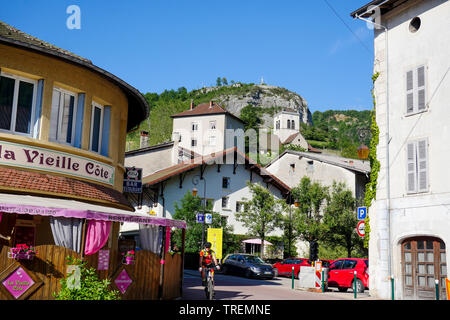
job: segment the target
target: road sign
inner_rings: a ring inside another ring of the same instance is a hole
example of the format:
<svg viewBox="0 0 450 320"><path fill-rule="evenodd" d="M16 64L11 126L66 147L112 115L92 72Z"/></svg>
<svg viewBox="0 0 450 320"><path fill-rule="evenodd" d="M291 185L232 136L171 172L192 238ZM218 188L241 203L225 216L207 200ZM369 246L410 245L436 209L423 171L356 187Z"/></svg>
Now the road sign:
<svg viewBox="0 0 450 320"><path fill-rule="evenodd" d="M360 221L357 225L357 232L360 237L364 237L365 235L365 221Z"/></svg>
<svg viewBox="0 0 450 320"><path fill-rule="evenodd" d="M358 207L357 210L357 219L360 220L365 220L367 216L367 207Z"/></svg>
<svg viewBox="0 0 450 320"><path fill-rule="evenodd" d="M222 259L222 248L223 230L220 228L208 228L207 239L208 242L211 242L211 247L214 252L215 252L217 260L218 259Z"/></svg>
<svg viewBox="0 0 450 320"><path fill-rule="evenodd" d="M196 216L196 222L199 223L203 223L204 219L204 214L202 213L197 213Z"/></svg>
<svg viewBox="0 0 450 320"><path fill-rule="evenodd" d="M209 213L205 215L205 223L208 224L212 224L212 214Z"/></svg>

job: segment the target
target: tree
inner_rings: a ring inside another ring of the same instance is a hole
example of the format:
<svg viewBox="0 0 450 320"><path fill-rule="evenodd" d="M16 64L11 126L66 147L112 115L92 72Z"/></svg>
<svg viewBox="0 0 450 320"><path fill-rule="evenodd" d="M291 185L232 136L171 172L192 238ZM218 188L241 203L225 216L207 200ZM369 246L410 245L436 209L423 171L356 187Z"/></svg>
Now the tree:
<svg viewBox="0 0 450 320"><path fill-rule="evenodd" d="M253 236L257 236L261 241L261 257L264 257L264 241L268 233L272 232L275 228L279 227L282 217L282 200L278 200L271 194L269 190L258 184L255 184L248 182L247 185L250 190L252 197L250 200L244 202L244 210L241 212L236 212L236 220L243 223L244 227L248 228L248 235Z"/></svg>
<svg viewBox="0 0 450 320"><path fill-rule="evenodd" d="M304 176L300 181L299 185L291 190L293 196L299 203L299 207L293 211L293 230L296 236L302 240L307 241L310 245L314 242L319 242L323 238L324 227L322 219L323 217L323 209L329 198L328 187L324 186L317 182L312 182L310 178Z"/></svg>
<svg viewBox="0 0 450 320"><path fill-rule="evenodd" d="M196 223L196 213L203 212L202 198L198 196L193 196L191 192L187 192L180 202L181 203L175 202L175 208L174 219L182 220L186 221L185 252L196 253L200 252L201 246L203 223ZM223 242L222 244L223 256L238 249L239 245L235 235L232 232L232 227L227 224L226 220L222 218L220 214L212 211L212 203L208 203L206 207L206 212L212 214L212 224L205 225L205 243L207 238L207 228L223 228ZM181 248L181 232L178 228L174 233L173 238L178 248Z"/></svg>
<svg viewBox="0 0 450 320"><path fill-rule="evenodd" d="M226 78L224 76L222 79L222 84L226 86L227 84L228 86L228 82Z"/></svg>
<svg viewBox="0 0 450 320"><path fill-rule="evenodd" d="M338 246L342 246L346 248L348 258L352 256L352 250L357 249L362 250L363 246L363 241L357 234L355 230L357 224L357 220L355 212L356 201L352 194L351 190L347 189L345 183L338 183L334 182L332 187L330 200L325 210L324 217L324 224L325 230L324 235L324 239L329 245L334 247Z"/></svg>
<svg viewBox="0 0 450 320"><path fill-rule="evenodd" d="M216 80L216 86L220 87L221 85L222 87L222 80L219 76Z"/></svg>

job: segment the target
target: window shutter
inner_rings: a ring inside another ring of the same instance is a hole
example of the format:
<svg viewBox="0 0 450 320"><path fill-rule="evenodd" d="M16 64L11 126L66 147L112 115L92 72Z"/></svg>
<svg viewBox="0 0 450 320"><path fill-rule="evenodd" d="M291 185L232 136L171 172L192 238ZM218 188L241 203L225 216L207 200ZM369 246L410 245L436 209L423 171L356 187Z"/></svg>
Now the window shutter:
<svg viewBox="0 0 450 320"><path fill-rule="evenodd" d="M81 148L82 134L83 122L84 114L85 94L83 93L79 93L81 94L78 94L76 114L75 128L74 139L74 147Z"/></svg>
<svg viewBox="0 0 450 320"><path fill-rule="evenodd" d="M58 126L59 120L59 115L60 101L61 93L58 91L54 89L53 91L52 100L52 104L50 120L50 126L49 139L55 141L56 141L57 137Z"/></svg>
<svg viewBox="0 0 450 320"><path fill-rule="evenodd" d="M417 179L416 168L416 144L413 142L407 144L407 192L409 193L413 193L417 192L416 183Z"/></svg>
<svg viewBox="0 0 450 320"><path fill-rule="evenodd" d="M414 112L414 86L413 75L413 71L408 71L406 77L406 82L407 106L407 114Z"/></svg>
<svg viewBox="0 0 450 320"><path fill-rule="evenodd" d="M33 127L33 136L34 140L39 138L40 124L40 120L42 112L43 88L44 90L44 81L45 80L41 79L38 82L37 88L36 107L34 116Z"/></svg>
<svg viewBox="0 0 450 320"><path fill-rule="evenodd" d="M424 66L417 68L417 83L418 89L417 87L418 101L418 109L419 111L424 110L426 109L425 96L425 68Z"/></svg>
<svg viewBox="0 0 450 320"><path fill-rule="evenodd" d="M105 156L109 156L109 141L111 110L111 106L105 106L104 108L103 123L101 137L102 137L101 144L101 148L100 153Z"/></svg>
<svg viewBox="0 0 450 320"><path fill-rule="evenodd" d="M424 192L428 191L428 143L426 139L424 140L419 140L417 144L417 160L418 166L417 164L418 170L418 191L420 192Z"/></svg>

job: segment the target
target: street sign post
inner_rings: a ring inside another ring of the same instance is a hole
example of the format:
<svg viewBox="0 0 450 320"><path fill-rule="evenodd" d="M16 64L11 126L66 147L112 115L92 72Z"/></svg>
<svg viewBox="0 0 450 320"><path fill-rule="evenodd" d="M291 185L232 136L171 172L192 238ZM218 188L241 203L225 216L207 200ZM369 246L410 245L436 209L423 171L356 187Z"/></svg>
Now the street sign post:
<svg viewBox="0 0 450 320"><path fill-rule="evenodd" d="M357 219L360 220L365 220L367 216L367 207L358 207L357 210Z"/></svg>
<svg viewBox="0 0 450 320"><path fill-rule="evenodd" d="M197 213L196 216L196 222L199 223L203 223L204 219L204 214L202 213Z"/></svg>
<svg viewBox="0 0 450 320"><path fill-rule="evenodd" d="M357 224L357 229L356 227L357 232L360 237L364 237L365 235L365 221L363 221L365 220L361 221Z"/></svg>

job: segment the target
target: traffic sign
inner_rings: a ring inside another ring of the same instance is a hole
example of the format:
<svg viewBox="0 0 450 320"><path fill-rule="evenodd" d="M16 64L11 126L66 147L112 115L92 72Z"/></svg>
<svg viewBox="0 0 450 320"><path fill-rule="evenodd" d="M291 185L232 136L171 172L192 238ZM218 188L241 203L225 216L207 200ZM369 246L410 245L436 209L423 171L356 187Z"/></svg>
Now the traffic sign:
<svg viewBox="0 0 450 320"><path fill-rule="evenodd" d="M141 168L129 167L125 167L123 183L123 193L142 193L142 179L143 169Z"/></svg>
<svg viewBox="0 0 450 320"><path fill-rule="evenodd" d="M212 224L212 214L209 213L205 215L205 223L208 224Z"/></svg>
<svg viewBox="0 0 450 320"><path fill-rule="evenodd" d="M365 220L361 221L357 224L357 229L356 227L357 232L360 237L364 237L365 235L365 221L363 221Z"/></svg>
<svg viewBox="0 0 450 320"><path fill-rule="evenodd" d="M357 219L360 220L365 220L367 216L367 207L358 207L357 210Z"/></svg>
<svg viewBox="0 0 450 320"><path fill-rule="evenodd" d="M196 222L199 223L203 223L204 219L204 214L202 213L197 213L196 216Z"/></svg>

